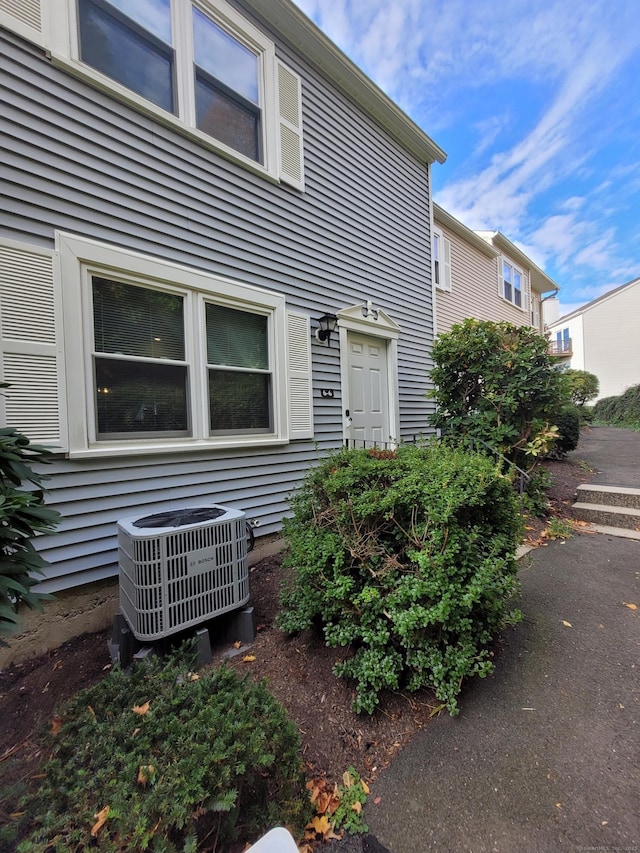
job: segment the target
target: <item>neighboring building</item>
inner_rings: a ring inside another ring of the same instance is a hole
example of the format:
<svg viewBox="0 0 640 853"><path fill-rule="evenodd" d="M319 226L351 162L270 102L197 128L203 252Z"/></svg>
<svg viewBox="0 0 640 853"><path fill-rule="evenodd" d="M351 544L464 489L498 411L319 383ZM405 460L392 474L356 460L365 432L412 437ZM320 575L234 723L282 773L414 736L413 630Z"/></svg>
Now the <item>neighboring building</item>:
<svg viewBox="0 0 640 853"><path fill-rule="evenodd" d="M622 394L629 387L640 384L640 338L638 334L638 321L640 317L640 277L612 290L582 307L548 324L551 346L566 357L565 366L574 369L585 370L597 376L599 381L599 399Z"/></svg>
<svg viewBox="0 0 640 853"><path fill-rule="evenodd" d="M543 332L541 301L543 293L559 290L558 285L541 270L520 250L499 232L474 232L434 202L434 279L436 290L436 313L437 333L441 334L467 318L498 321L505 320L518 326L529 325Z"/></svg>
<svg viewBox="0 0 640 853"><path fill-rule="evenodd" d="M58 533L38 539L39 549L51 564L41 589L56 592L117 575L116 522L120 518L212 501L243 509L264 535L279 532L293 490L320 453L350 440L386 442L428 430L430 353L433 337L430 170L445 154L288 0L164 0L149 7L104 0L33 0L20 4L0 3L3 206L0 239L0 296L3 378L12 385L2 402L2 420L57 451L49 472L49 503L63 514ZM337 314L338 326L329 341L315 338L318 317Z"/></svg>

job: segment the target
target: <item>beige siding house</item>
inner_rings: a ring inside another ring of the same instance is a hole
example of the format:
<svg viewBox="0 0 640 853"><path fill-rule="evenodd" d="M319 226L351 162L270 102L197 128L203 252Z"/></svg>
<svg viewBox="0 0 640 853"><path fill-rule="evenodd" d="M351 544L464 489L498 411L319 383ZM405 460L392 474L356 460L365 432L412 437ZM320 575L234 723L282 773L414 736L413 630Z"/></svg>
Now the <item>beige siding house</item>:
<svg viewBox="0 0 640 853"><path fill-rule="evenodd" d="M627 388L640 383L640 338L638 334L638 322L640 318L640 278L636 278L594 300L581 308L549 324L551 343L570 352L569 368L589 371L598 377L600 388L598 399L622 394Z"/></svg>
<svg viewBox="0 0 640 853"><path fill-rule="evenodd" d="M439 335L467 318L498 321L505 320L518 326L529 325L543 332L541 301L544 293L559 290L558 285L531 261L527 256L502 234L496 231L473 231L452 216L440 206L434 203L434 284L436 295L436 330Z"/></svg>

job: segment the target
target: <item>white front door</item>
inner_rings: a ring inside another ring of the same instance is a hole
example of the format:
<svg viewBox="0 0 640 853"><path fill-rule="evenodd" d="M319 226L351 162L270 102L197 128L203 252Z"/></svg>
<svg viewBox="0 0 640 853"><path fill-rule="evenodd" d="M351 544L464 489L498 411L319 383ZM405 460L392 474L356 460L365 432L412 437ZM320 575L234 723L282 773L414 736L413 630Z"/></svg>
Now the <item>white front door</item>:
<svg viewBox="0 0 640 853"><path fill-rule="evenodd" d="M383 445L391 440L389 418L389 384L386 340L349 332L347 337L348 345L348 408L345 412L347 419L347 437L358 447L364 446Z"/></svg>

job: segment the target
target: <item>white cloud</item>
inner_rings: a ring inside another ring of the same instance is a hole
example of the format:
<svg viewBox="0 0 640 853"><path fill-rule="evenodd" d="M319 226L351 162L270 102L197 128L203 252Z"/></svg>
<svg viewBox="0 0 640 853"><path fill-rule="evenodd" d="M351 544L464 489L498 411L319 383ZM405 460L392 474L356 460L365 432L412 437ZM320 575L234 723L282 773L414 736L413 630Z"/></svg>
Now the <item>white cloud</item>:
<svg viewBox="0 0 640 853"><path fill-rule="evenodd" d="M640 49L637 0L599 0L547 0L543 3L509 0L496 15L494 3L482 0L297 0L299 6L379 85L431 135L453 131L463 136L455 147L458 163L450 159L440 174L453 176L436 194L438 203L473 229L500 229L545 269L550 263L561 287L560 272L577 281L597 273L599 294L632 277L631 251L618 244L624 227L619 222L621 207L636 208L640 184L637 156L631 160L634 144L628 109L609 115L610 105L620 98L640 117L640 111L628 88L637 84L638 74L628 74L626 87L616 76L632 54ZM628 142L629 158L611 159L610 144L625 137ZM509 102L510 84L518 85L518 94L533 92L533 103ZM628 277L602 285L603 274ZM546 207L549 213L536 219L535 211ZM633 228L625 228L630 241Z"/></svg>

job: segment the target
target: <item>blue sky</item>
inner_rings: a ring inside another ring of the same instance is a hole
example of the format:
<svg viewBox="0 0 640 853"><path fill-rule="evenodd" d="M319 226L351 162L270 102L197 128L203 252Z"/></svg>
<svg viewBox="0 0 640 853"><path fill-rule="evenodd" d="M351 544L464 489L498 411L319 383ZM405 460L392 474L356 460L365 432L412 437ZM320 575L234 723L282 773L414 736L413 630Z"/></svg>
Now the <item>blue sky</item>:
<svg viewBox="0 0 640 853"><path fill-rule="evenodd" d="M640 276L640 0L482 0L296 0L298 6L448 154L446 164L433 166L435 200L470 228L499 230L520 247L560 285L561 313L567 313L618 285Z"/></svg>

